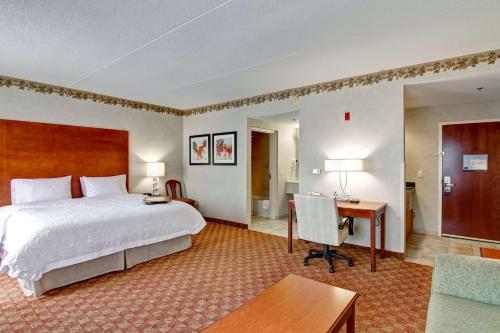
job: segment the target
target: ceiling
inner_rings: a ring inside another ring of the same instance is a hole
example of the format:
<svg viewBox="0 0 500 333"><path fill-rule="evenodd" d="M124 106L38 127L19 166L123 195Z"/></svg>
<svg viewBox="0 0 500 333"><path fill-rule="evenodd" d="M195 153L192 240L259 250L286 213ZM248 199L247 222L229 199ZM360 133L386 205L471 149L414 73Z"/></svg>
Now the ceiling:
<svg viewBox="0 0 500 333"><path fill-rule="evenodd" d="M455 1L445 0L378 0L316 0L312 1L296 0L106 0L71 1L61 0L0 0L0 74L74 88L124 98L185 109L365 73L500 48L500 0Z"/></svg>
<svg viewBox="0 0 500 333"><path fill-rule="evenodd" d="M479 102L491 100L500 99L500 73L489 73L472 76L463 79L408 85L405 88L405 108L419 108L433 106Z"/></svg>

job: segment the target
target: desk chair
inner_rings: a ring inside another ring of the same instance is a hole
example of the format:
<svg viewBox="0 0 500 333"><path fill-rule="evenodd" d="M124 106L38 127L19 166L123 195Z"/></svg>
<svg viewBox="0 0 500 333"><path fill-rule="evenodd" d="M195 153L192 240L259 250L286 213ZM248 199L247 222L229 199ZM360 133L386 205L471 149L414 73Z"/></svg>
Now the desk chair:
<svg viewBox="0 0 500 333"><path fill-rule="evenodd" d="M181 201L187 203L195 208L195 200L188 198L183 197L182 186L180 181L176 180L168 180L165 184L165 186L166 194L172 198L172 200Z"/></svg>
<svg viewBox="0 0 500 333"><path fill-rule="evenodd" d="M329 263L329 271L332 273L336 271L333 263L334 258L346 260L349 266L353 266L352 259L337 253L336 250L330 250L330 245L334 246L338 246L342 245L348 235L349 230L347 225L348 221L342 221L339 216L335 198L324 196L296 194L294 196L298 226L298 235L300 239L322 244L323 250L309 250L309 255L304 258L304 266L308 266L309 260L315 258L323 258Z"/></svg>

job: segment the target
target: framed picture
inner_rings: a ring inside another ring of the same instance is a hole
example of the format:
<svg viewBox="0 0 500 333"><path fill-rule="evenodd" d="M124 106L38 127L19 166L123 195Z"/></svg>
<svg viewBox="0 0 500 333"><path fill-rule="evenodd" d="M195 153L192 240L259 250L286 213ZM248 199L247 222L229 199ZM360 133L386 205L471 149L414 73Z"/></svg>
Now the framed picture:
<svg viewBox="0 0 500 333"><path fill-rule="evenodd" d="M213 165L237 165L237 132L226 132L224 133L216 133L212 134L213 150Z"/></svg>
<svg viewBox="0 0 500 333"><path fill-rule="evenodd" d="M199 135L189 136L189 161L190 165L210 165L210 134Z"/></svg>

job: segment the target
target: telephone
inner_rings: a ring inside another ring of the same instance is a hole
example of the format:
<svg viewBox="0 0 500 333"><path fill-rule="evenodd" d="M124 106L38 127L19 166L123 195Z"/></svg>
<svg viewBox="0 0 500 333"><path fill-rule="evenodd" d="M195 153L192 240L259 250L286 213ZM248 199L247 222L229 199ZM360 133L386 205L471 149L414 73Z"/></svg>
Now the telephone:
<svg viewBox="0 0 500 333"><path fill-rule="evenodd" d="M334 192L333 195L335 197L337 201L354 203L358 203L361 201L357 198L354 198L350 193L348 194L340 194L336 192Z"/></svg>

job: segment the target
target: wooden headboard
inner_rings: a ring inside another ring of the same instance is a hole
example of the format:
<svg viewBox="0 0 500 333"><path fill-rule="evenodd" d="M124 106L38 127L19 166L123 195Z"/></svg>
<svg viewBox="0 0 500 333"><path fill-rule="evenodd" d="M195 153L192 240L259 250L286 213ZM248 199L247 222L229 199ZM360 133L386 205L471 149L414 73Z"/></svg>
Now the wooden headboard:
<svg viewBox="0 0 500 333"><path fill-rule="evenodd" d="M10 180L18 178L48 178L72 175L72 196L76 198L82 196L79 180L79 176L109 176L121 174L127 174L127 188L128 186L128 131L51 124L8 120L0 120L0 206L10 205Z"/></svg>

